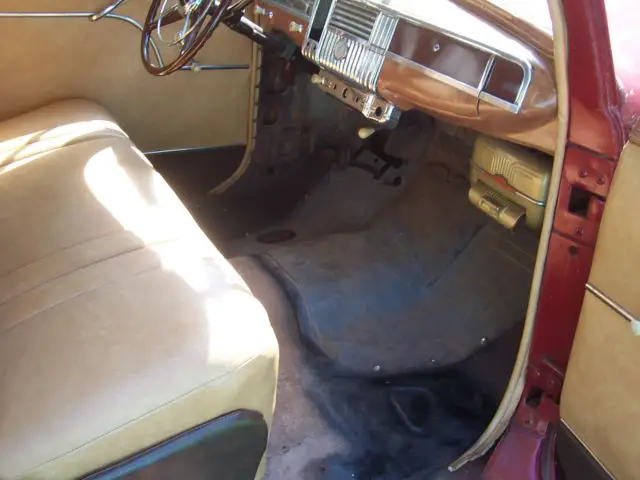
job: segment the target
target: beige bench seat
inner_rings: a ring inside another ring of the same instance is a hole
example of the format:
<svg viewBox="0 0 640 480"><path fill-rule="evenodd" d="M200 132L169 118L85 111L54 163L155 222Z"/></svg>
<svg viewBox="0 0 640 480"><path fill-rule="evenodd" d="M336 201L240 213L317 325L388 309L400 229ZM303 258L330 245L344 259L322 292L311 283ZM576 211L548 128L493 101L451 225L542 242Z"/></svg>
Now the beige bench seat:
<svg viewBox="0 0 640 480"><path fill-rule="evenodd" d="M4 480L75 478L131 455L186 430L239 408L260 412L269 423L274 405L278 349L266 312L239 275L203 233L172 190L102 108L85 100L59 103L0 124L0 418L0 478ZM64 135L52 135L43 143L42 137L64 125Z"/></svg>

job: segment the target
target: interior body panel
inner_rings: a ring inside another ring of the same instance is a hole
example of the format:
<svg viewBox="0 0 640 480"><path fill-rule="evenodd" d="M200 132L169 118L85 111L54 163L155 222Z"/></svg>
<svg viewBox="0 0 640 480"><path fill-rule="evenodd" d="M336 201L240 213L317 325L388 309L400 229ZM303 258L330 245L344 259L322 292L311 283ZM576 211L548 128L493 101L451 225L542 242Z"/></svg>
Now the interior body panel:
<svg viewBox="0 0 640 480"><path fill-rule="evenodd" d="M622 480L637 478L640 467L640 459L638 455L640 412L638 401L637 365L640 360L640 339L637 326L640 310L640 298L636 281L637 267L640 262L640 223L635 207L640 200L640 146L633 139L626 145L620 158L605 209L597 243L595 255L561 399L561 419L578 439L613 477Z"/></svg>
<svg viewBox="0 0 640 480"><path fill-rule="evenodd" d="M0 18L0 40L5 47L0 54L0 75L3 79L0 85L0 121L62 99L83 98L97 101L111 112L136 144L145 152L172 149L247 144L252 108L251 68L255 68L252 42L224 28L219 29L215 37L198 55L197 61L204 65L237 65L245 68L222 71L181 72L164 79L155 78L146 72L140 61L140 30L120 20L105 18L91 24L87 18ZM22 1L10 0L1 3L0 12L94 12L104 7L104 0L73 0L62 2L47 0ZM148 2L128 1L115 12L142 22L147 14Z"/></svg>

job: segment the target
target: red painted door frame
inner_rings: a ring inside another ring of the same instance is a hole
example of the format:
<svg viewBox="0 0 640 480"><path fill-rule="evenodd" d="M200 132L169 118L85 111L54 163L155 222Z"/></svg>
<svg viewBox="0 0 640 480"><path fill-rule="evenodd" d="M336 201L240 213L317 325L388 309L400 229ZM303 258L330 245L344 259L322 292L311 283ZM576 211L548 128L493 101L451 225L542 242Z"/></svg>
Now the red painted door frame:
<svg viewBox="0 0 640 480"><path fill-rule="evenodd" d="M604 0L564 0L568 42L568 65L570 104L570 126L560 190L542 283L524 392L511 425L490 459L482 477L493 480L534 480L555 478L553 457L555 440L555 426L559 420L559 399L590 270L599 226L617 160L626 138L621 116L621 101L615 75Z"/></svg>

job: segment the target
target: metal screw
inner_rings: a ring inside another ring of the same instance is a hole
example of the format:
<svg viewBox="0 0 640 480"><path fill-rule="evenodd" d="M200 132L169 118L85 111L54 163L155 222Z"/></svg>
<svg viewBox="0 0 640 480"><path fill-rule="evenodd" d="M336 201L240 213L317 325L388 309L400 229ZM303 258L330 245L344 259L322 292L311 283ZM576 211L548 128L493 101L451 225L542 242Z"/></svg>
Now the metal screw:
<svg viewBox="0 0 640 480"><path fill-rule="evenodd" d="M596 182L598 185L603 185L605 184L605 180L604 177L598 177L598 180L597 178Z"/></svg>
<svg viewBox="0 0 640 480"><path fill-rule="evenodd" d="M381 366L379 365L375 365L374 367L374 371L377 372L379 372L381 370Z"/></svg>
<svg viewBox="0 0 640 480"><path fill-rule="evenodd" d="M440 45L439 43L435 43L432 48L433 50L433 52L438 52L440 49Z"/></svg>
<svg viewBox="0 0 640 480"><path fill-rule="evenodd" d="M576 235L581 236L585 235L584 234L584 229L581 227L576 227L574 231Z"/></svg>
<svg viewBox="0 0 640 480"><path fill-rule="evenodd" d="M488 341L487 337L482 337L480 341L481 345L486 345Z"/></svg>
<svg viewBox="0 0 640 480"><path fill-rule="evenodd" d="M430 361L430 363L433 364L431 365L436 364L436 359L434 358L433 357Z"/></svg>
<svg viewBox="0 0 640 480"><path fill-rule="evenodd" d="M579 176L581 178L586 178L588 175L588 171L586 169L582 169L581 171L580 169Z"/></svg>

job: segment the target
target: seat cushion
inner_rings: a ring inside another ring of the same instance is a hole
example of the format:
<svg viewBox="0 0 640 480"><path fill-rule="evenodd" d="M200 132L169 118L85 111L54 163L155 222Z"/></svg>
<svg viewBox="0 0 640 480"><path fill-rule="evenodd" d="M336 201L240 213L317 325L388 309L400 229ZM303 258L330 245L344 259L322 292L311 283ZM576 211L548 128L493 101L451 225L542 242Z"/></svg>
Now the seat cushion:
<svg viewBox="0 0 640 480"><path fill-rule="evenodd" d="M103 138L109 136L127 137L126 135L104 108L90 101L77 99L53 104L0 123L0 166L60 147L93 138Z"/></svg>
<svg viewBox="0 0 640 480"><path fill-rule="evenodd" d="M88 139L26 157L0 169L0 231L3 239L0 251L0 478L75 478L119 460L195 426L240 408L260 412L270 423L274 403L278 349L266 312L239 275L206 237L167 184L123 135Z"/></svg>

